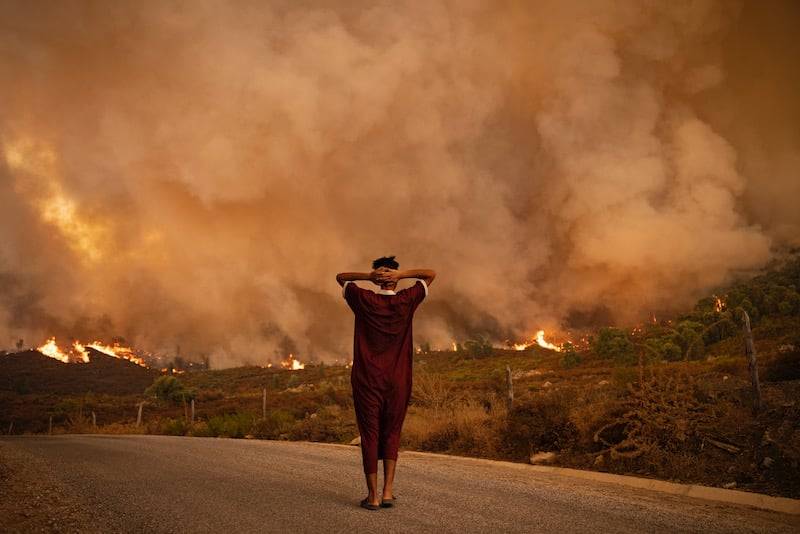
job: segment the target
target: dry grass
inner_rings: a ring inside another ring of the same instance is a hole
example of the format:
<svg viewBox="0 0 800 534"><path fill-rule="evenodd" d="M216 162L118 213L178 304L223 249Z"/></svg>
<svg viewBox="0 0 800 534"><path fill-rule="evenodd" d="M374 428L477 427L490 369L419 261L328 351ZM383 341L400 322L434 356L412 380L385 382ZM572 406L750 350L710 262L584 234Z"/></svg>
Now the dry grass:
<svg viewBox="0 0 800 534"><path fill-rule="evenodd" d="M480 399L461 397L454 402L444 405L435 402L433 407L421 406L413 406L409 408L403 428L402 439L402 446L406 448L435 452L445 452L494 458L499 456L499 446L500 428L507 415L502 402L492 402L490 407Z"/></svg>

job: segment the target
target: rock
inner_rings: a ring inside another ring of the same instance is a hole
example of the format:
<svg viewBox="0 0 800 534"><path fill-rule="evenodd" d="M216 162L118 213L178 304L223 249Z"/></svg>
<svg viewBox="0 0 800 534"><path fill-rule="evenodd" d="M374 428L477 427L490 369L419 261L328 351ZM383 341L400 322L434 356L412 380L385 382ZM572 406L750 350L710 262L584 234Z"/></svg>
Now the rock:
<svg viewBox="0 0 800 534"><path fill-rule="evenodd" d="M360 445L361 443L361 439L360 435L355 438L348 444L353 445Z"/></svg>
<svg viewBox="0 0 800 534"><path fill-rule="evenodd" d="M728 375L724 375L722 378L723 381L727 381L729 378L729 376Z"/></svg>
<svg viewBox="0 0 800 534"><path fill-rule="evenodd" d="M317 417L318 415L317 413L313 413L310 415L310 419L311 417L312 419Z"/></svg>
<svg viewBox="0 0 800 534"><path fill-rule="evenodd" d="M596 457L594 461L594 466L602 466L604 463L604 456L601 454Z"/></svg>
<svg viewBox="0 0 800 534"><path fill-rule="evenodd" d="M549 463L555 460L557 454L553 452L539 452L531 455L530 459L530 463L533 464Z"/></svg>
<svg viewBox="0 0 800 534"><path fill-rule="evenodd" d="M598 382L598 386L603 386L609 384L609 381L607 380L602 380Z"/></svg>
<svg viewBox="0 0 800 534"><path fill-rule="evenodd" d="M731 482L723 484L722 487L725 489L731 489L736 487L736 482L734 481L735 482Z"/></svg>
<svg viewBox="0 0 800 534"><path fill-rule="evenodd" d="M766 469L768 469L774 464L774 460L770 457L765 457L762 462L762 466Z"/></svg>
<svg viewBox="0 0 800 534"><path fill-rule="evenodd" d="M547 388L552 386L552 383L548 381L546 381L542 386L542 387Z"/></svg>
<svg viewBox="0 0 800 534"><path fill-rule="evenodd" d="M244 439L255 439L255 436L251 434L248 434L244 436Z"/></svg>

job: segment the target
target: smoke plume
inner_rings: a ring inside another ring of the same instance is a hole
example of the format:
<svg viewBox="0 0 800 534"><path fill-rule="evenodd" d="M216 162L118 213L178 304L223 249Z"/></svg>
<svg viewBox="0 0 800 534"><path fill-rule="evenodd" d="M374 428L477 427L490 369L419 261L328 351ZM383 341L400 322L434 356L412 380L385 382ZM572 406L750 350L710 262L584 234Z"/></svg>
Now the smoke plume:
<svg viewBox="0 0 800 534"><path fill-rule="evenodd" d="M526 338L539 327L560 329L630 321L683 308L704 292L763 266L782 247L797 246L800 226L800 114L796 2L744 2L581 1L309 2L3 2L0 6L0 333L3 347L21 338L34 345L49 335L110 339L117 335L146 350L210 356L213 366L262 363L292 352L302 360L350 359L353 320L333 276L339 271L367 270L375 257L396 254L403 268L434 268L439 275L416 319L416 340L441 347L476 332L488 332L497 340Z"/></svg>

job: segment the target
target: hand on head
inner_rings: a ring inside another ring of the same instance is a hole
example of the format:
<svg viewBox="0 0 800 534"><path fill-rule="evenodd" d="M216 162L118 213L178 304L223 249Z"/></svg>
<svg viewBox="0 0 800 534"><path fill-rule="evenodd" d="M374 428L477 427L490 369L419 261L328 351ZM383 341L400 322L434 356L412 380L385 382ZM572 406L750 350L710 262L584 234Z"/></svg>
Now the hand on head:
<svg viewBox="0 0 800 534"><path fill-rule="evenodd" d="M387 267L379 267L371 272L370 280L379 285L397 283L398 279L399 281L398 271Z"/></svg>

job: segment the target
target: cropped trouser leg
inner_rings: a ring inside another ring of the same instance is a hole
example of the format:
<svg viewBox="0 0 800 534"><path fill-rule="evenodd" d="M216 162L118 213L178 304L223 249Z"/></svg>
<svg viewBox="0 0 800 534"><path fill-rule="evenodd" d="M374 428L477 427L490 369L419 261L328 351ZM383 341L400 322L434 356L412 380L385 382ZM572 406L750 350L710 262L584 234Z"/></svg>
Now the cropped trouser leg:
<svg viewBox="0 0 800 534"><path fill-rule="evenodd" d="M401 432L407 408L407 399L401 396L380 394L374 391L363 391L354 395L354 401L357 423L361 437L361 446L363 467L366 474L377 473L378 467L378 459L397 459Z"/></svg>

